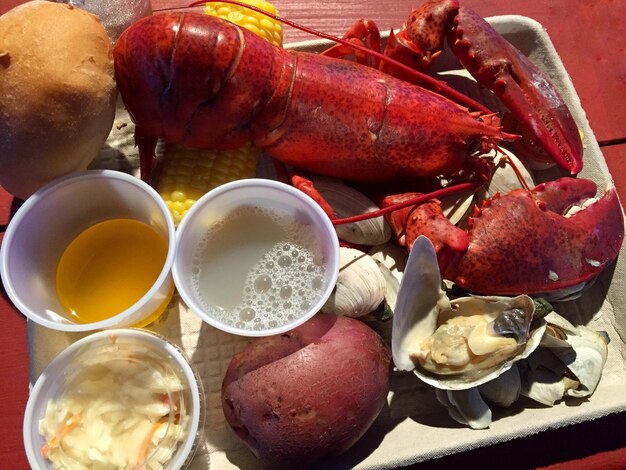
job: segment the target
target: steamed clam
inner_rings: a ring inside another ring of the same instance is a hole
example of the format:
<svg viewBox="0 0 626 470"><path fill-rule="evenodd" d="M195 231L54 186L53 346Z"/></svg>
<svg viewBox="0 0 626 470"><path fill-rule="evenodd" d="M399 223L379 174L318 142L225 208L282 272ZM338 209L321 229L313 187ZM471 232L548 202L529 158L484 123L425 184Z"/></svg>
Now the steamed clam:
<svg viewBox="0 0 626 470"><path fill-rule="evenodd" d="M371 256L357 249L345 247L341 247L339 252L340 256L339 274L336 285L330 297L322 307L321 312L356 318L362 317L371 313L384 301L387 286L387 282L380 268Z"/></svg>
<svg viewBox="0 0 626 470"><path fill-rule="evenodd" d="M524 295L512 298L504 297L468 297L450 300L441 288L441 279L433 246L426 237L418 237L411 251L398 296L394 316L392 345L394 362L399 370L412 370L423 381L439 389L454 390L464 390L472 388L494 379L509 369L515 361L525 358L538 347L546 327L545 321L535 318L535 304L531 298Z"/></svg>
<svg viewBox="0 0 626 470"><path fill-rule="evenodd" d="M596 331L586 326L575 326L554 311L545 317L548 324L548 328L536 353L521 363L522 379L522 394L544 405L551 406L566 396L581 397L588 397L594 392L600 380L607 358L609 338L605 333Z"/></svg>
<svg viewBox="0 0 626 470"><path fill-rule="evenodd" d="M503 408L509 407L519 398L521 391L521 379L516 362L512 367L497 377L481 385L462 390L448 390L435 388L436 397L438 401L448 409L449 416L460 424L467 425L474 429L484 429L490 426L492 419L491 405Z"/></svg>
<svg viewBox="0 0 626 470"><path fill-rule="evenodd" d="M380 208L365 195L337 179L319 176L314 179L315 188L324 198L332 208L337 218L344 218L375 211ZM392 233L391 229L383 216L348 224L338 225L335 228L340 239L350 243L371 246L386 243L391 239Z"/></svg>
<svg viewBox="0 0 626 470"><path fill-rule="evenodd" d="M438 325L434 332L409 347L409 354L414 363L418 363L425 370L435 375L458 375L475 376L483 371L487 371L514 357L524 350L529 336L534 307L533 300L526 296L521 296L513 299L486 297L463 298L452 302L449 307L441 308L438 313Z"/></svg>

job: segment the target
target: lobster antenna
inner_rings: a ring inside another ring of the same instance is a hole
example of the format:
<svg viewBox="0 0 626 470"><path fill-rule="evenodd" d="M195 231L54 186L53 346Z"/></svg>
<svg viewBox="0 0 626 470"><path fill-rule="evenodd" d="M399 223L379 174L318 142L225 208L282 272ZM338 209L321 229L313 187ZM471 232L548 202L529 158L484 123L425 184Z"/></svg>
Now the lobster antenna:
<svg viewBox="0 0 626 470"><path fill-rule="evenodd" d="M334 226L357 222L381 216L398 210L408 206L421 204L429 201L435 199L459 192L469 190L474 190L484 183L476 181L474 182L468 182L440 189L427 194L423 194L399 203L394 204L378 210L340 219L331 219L331 222Z"/></svg>
<svg viewBox="0 0 626 470"><path fill-rule="evenodd" d="M240 6L254 11L294 28L325 39L348 46L377 58L390 64L398 68L424 83L433 87L435 91L440 92L446 95L450 98L469 107L480 111L485 114L494 114L486 106L459 92L442 81L434 78L424 73L418 71L396 60L379 52L366 47L299 24L279 15L272 14L255 6L246 4L236 0L206 0L190 3L188 7L203 5L207 3L226 3Z"/></svg>

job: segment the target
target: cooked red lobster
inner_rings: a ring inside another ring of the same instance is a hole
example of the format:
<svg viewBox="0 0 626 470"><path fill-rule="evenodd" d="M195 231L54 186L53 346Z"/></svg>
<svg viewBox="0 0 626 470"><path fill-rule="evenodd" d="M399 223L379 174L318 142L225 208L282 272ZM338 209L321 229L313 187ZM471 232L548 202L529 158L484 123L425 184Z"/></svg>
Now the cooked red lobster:
<svg viewBox="0 0 626 470"><path fill-rule="evenodd" d="M344 178L387 182L393 178L434 176L458 170L469 155L479 147L491 147L502 139L514 137L478 119L448 99L373 69L347 61L277 48L257 36L230 23L205 15L186 13L171 13L150 17L134 25L121 36L115 47L115 64L118 86L127 107L136 122L141 155L145 168L157 138L199 148L230 148L251 141L271 156L296 167Z"/></svg>
<svg viewBox="0 0 626 470"><path fill-rule="evenodd" d="M451 174L461 169L471 156L497 147L499 141L517 138L499 128L499 119L490 113L472 111L442 96L371 67L338 58L280 49L242 28L210 16L191 13L164 13L140 20L122 34L114 49L116 80L124 102L135 122L143 179L148 179L157 139L198 148L233 148L250 140L269 155L289 165L316 173L354 180L376 182ZM477 15L459 7L456 0L432 1L414 11L390 51L405 47L430 59L439 53L422 47L407 31L421 19L435 19L446 33L454 50L480 83L491 88L519 118L560 166L575 175L582 167L582 146L576 125L559 94L542 73ZM603 258L614 259L623 237L623 220L616 196L609 199L611 217L620 212L620 223L609 224L611 233L605 234L620 243ZM507 234L491 232L480 235L493 250L499 250L498 238ZM608 214L591 210L583 227L592 227ZM538 239L550 241L552 226L537 227ZM509 217L507 209L490 217ZM435 41L440 49L444 34L438 34Z"/></svg>

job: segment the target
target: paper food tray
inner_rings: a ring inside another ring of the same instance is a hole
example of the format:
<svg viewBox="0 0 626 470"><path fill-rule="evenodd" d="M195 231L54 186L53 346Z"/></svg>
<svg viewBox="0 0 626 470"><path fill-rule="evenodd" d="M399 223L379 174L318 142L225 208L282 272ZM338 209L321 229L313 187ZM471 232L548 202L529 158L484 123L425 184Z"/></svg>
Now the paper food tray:
<svg viewBox="0 0 626 470"><path fill-rule="evenodd" d="M570 398L551 408L541 406L523 397L508 409L493 408L493 421L490 429L478 431L459 425L448 416L446 409L436 401L434 390L423 384L411 373L394 373L388 403L374 424L360 441L344 455L319 463L320 468L394 468L504 441L596 418L626 410L626 346L623 341L626 336L626 258L623 249L615 265L608 268L578 301L557 304L557 311L566 316L574 323L583 323L607 332L611 339L607 363L600 383L594 395L587 400ZM165 317L151 329L165 335L184 349L200 372L205 387L207 408L204 443L191 465L191 469L262 468L260 464L227 426L221 409L220 392L222 378L232 356L246 345L249 339L227 335L200 321L175 297ZM607 167L569 77L545 31L537 22L521 16L500 16L488 20L510 41L546 72L562 93L585 137L584 169L580 176L595 180L601 190L612 182ZM31 377L33 382L51 359L66 346L84 335L55 332L29 322ZM137 167L136 150L133 144L133 127L121 107L118 118L126 127L115 126L98 166L130 171ZM329 46L328 41L312 41L288 46L299 50L316 51ZM437 65L439 70L459 67L455 59L446 52ZM459 72L461 83L465 83L468 93L484 101L483 92L468 84L463 72ZM501 106L488 98L486 105L496 110Z"/></svg>

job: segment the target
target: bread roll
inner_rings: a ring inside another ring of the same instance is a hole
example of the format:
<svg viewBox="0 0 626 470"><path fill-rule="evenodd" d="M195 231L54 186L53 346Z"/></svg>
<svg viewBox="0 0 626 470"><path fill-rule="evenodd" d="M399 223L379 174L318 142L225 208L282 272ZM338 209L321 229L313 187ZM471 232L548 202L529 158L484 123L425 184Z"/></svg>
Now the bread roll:
<svg viewBox="0 0 626 470"><path fill-rule="evenodd" d="M0 185L17 198L26 198L43 185L60 176L86 168L102 147L112 127L117 91L115 84L111 42L98 17L72 6L44 1L32 1L16 7L0 17Z"/></svg>

